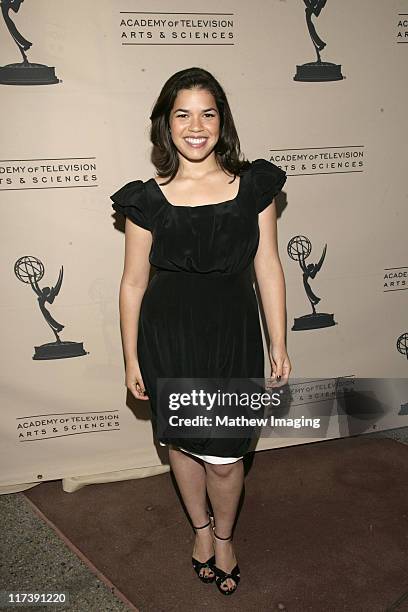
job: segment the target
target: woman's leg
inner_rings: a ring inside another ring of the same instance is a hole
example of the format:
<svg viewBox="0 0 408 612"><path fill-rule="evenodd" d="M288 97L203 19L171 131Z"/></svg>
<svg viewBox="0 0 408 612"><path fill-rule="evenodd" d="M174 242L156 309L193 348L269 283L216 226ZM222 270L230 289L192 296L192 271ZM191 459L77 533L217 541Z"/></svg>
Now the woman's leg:
<svg viewBox="0 0 408 612"><path fill-rule="evenodd" d="M179 450L169 447L169 454L170 464L186 508L194 526L199 527L206 524L209 519L208 514L206 494L206 473L202 462ZM214 549L211 525L209 527L197 530L193 553L193 557L202 562L207 561L214 553ZM201 570L200 574L203 576L213 576L213 571L206 568Z"/></svg>
<svg viewBox="0 0 408 612"><path fill-rule="evenodd" d="M207 475L207 491L213 508L216 534L222 538L226 538L232 535L232 530L244 481L244 471L242 458L236 462L231 464L215 464L205 463L205 468ZM216 561L217 567L226 572L229 572L233 569L237 562L231 541L222 541L215 538L214 541ZM223 583L222 588L226 590L234 588L235 584L233 580L229 579Z"/></svg>

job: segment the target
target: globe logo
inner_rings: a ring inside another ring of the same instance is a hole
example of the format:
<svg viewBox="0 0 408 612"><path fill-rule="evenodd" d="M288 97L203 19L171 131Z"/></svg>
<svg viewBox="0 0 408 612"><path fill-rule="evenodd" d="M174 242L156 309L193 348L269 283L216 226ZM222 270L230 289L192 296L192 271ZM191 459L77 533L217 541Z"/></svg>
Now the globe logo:
<svg viewBox="0 0 408 612"><path fill-rule="evenodd" d="M19 259L15 264L14 269L16 275L19 280L25 283L31 283L31 279L35 279L38 283L43 277L44 273L44 267L42 263L38 258L31 256L24 256Z"/></svg>
<svg viewBox="0 0 408 612"><path fill-rule="evenodd" d="M297 260L301 257L306 258L310 255L312 248L310 240L307 237L300 235L294 237L289 241L287 249L289 255L293 260Z"/></svg>
<svg viewBox="0 0 408 612"><path fill-rule="evenodd" d="M408 359L408 333L402 333L397 340L397 350Z"/></svg>

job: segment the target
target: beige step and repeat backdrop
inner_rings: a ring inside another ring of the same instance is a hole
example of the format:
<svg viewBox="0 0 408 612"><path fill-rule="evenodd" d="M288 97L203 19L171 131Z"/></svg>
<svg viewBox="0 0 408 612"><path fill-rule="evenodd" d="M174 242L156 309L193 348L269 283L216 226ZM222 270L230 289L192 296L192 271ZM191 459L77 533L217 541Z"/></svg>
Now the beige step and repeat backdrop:
<svg viewBox="0 0 408 612"><path fill-rule="evenodd" d="M154 4L135 0L89 0L85 2L38 0L21 3L3 0L0 22L1 142L0 183L3 221L2 254L2 333L1 492L18 491L49 479L63 479L64 490L71 491L85 483L145 476L168 470L153 444L148 408L133 401L126 392L119 323L118 295L124 252L123 224L116 223L108 196L127 181L152 177L148 137L150 109L164 81L177 70L196 65L211 70L225 87L236 121L243 151L249 159L265 157L286 170L289 178L277 201L279 213L279 246L287 283L288 347L295 377L309 377L311 383L295 388L297 414L313 400L327 400L332 392L330 377L365 378L378 383L377 411L368 413L351 432L348 419L333 417L325 434L326 438L408 425L407 300L407 115L408 2L376 0L312 2L270 0L214 2L158 2ZM308 283L320 299L317 309L321 325L314 329L301 329L312 310L304 287L299 253L310 276ZM296 436L261 438L258 449L317 440L299 431Z"/></svg>

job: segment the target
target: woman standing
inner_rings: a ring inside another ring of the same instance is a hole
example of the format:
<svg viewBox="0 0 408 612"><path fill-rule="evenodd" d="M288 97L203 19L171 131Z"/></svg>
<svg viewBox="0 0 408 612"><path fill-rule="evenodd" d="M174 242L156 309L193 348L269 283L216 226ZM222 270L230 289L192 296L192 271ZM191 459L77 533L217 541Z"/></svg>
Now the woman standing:
<svg viewBox="0 0 408 612"><path fill-rule="evenodd" d="M224 90L210 73L199 67L176 72L164 85L151 113L152 160L158 176L145 181L138 179L128 183L111 196L113 208L128 217L125 228L125 264L120 289L120 317L126 365L126 384L136 399L150 399L153 431L160 444L168 444L170 463L196 534L193 556L193 567L203 582L215 582L220 592L227 595L234 592L240 580L240 573L232 542L232 532L244 479L243 456L249 449L252 437L167 437L158 425L161 416L156 385L157 378L232 378L262 379L264 375L264 354L257 302L251 275L252 263L257 277L271 342L269 353L273 377L279 377L282 385L287 381L291 368L285 345L285 283L277 246L276 210L272 200L286 182L286 172L263 158L250 162L241 159L240 143ZM149 284L150 264L158 269ZM213 515L208 510L207 493Z"/></svg>

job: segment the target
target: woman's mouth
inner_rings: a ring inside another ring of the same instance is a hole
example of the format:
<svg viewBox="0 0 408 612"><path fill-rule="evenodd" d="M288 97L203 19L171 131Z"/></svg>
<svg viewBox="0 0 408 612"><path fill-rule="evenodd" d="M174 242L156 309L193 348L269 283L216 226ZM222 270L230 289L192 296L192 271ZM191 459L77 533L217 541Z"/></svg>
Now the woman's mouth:
<svg viewBox="0 0 408 612"><path fill-rule="evenodd" d="M184 139L189 145L190 146L194 148L199 148L203 147L206 143L207 139L206 137L200 137L196 138L192 137L188 137Z"/></svg>

